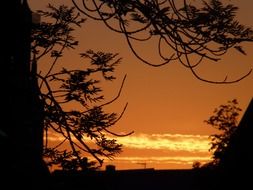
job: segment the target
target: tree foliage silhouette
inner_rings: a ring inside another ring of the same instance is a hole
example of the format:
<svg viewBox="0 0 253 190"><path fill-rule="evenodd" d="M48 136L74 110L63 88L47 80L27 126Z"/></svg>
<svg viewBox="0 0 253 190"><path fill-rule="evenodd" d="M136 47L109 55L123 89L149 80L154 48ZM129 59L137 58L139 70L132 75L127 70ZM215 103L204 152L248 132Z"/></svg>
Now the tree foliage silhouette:
<svg viewBox="0 0 253 190"><path fill-rule="evenodd" d="M202 81L219 84L224 84L237 82L248 76L252 70L236 79L228 79L227 75L222 81L214 81L203 78L197 71L197 67L206 60L216 62L232 48L245 55L247 55L241 44L244 42L253 42L253 32L251 28L241 25L235 18L238 7L231 4L223 4L220 0L200 1L190 1L184 0L180 1L170 0L144 0L140 1L132 0L127 1L117 0L94 0L90 1L82 0L72 0L73 4L78 8L81 13L94 20L101 21L110 29L115 32L123 34L125 37L130 48L135 56L144 63L156 67L164 65L174 61L178 61L184 66L189 69L196 78ZM157 53L161 59L161 63L153 63L141 56L135 46L136 43L144 43L148 41L156 41L157 49Z"/></svg>
<svg viewBox="0 0 253 190"><path fill-rule="evenodd" d="M104 99L103 91L100 85L101 80L110 81L116 79L113 75L116 66L120 64L122 58L118 58L118 54L99 52L89 50L79 55L88 61L83 63L82 69L70 69L64 68L60 71L55 69L66 49L75 49L79 42L73 37L74 27L80 27L85 20L80 17L79 13L76 13L74 7L69 8L63 5L57 8L49 4L49 11L37 11L42 17L46 17L48 21L34 25L32 32L32 70L39 80L40 98L43 102L44 106L44 134L45 139L44 146L44 157L49 165L57 165L66 170L80 170L95 169L103 164L103 157L112 158L117 154L121 152L122 145L118 144L116 140L108 136L126 136L132 134L117 134L109 130L122 116L127 106L127 103L120 115L113 113L107 113L103 110L104 106L113 103L120 95L126 77L123 78L122 84L116 97L111 101L102 103ZM37 66L42 58L46 56L50 57L48 71L39 73ZM52 134L55 136L60 136L60 142L52 146L48 140ZM87 156L91 155L96 161L89 161ZM73 108L69 109L70 105Z"/></svg>
<svg viewBox="0 0 253 190"><path fill-rule="evenodd" d="M232 101L228 101L227 104L220 105L219 107L214 110L214 115L213 115L207 120L205 120L206 123L219 130L219 133L210 136L211 142L211 146L210 151L214 152L212 157L214 159L207 165L212 166L219 166L221 160L224 156L225 151L231 139L231 137L235 132L237 128L238 124L239 111L243 111L239 108L238 104L238 100L234 99Z"/></svg>

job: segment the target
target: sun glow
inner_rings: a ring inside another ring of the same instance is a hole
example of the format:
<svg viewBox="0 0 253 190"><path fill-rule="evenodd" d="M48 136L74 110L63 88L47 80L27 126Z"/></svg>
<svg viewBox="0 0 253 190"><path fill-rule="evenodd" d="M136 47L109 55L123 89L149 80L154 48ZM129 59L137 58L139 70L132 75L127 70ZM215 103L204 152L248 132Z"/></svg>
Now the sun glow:
<svg viewBox="0 0 253 190"><path fill-rule="evenodd" d="M210 146L210 141L206 135L194 135L172 134L135 134L122 138L117 138L118 142L123 144L123 152L112 160L105 160L105 164L112 164L116 165L118 169L138 168L138 164L143 163L149 167L152 167L157 169L174 168L192 168L193 163L197 161L201 163L206 163L211 160L211 153L209 152Z"/></svg>
<svg viewBox="0 0 253 190"><path fill-rule="evenodd" d="M200 135L193 135L171 134L136 134L138 135L133 135L122 138L118 138L119 143L122 143L124 147L138 149L159 149L175 151L179 151L198 152L206 152L209 150L210 146L210 142L208 138L208 136Z"/></svg>

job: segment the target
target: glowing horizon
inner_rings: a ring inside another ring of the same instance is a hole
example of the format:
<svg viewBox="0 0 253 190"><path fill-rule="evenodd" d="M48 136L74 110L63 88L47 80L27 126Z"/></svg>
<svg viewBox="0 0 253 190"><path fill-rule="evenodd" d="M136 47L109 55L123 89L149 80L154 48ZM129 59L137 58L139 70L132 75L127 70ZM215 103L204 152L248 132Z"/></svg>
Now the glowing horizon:
<svg viewBox="0 0 253 190"><path fill-rule="evenodd" d="M197 161L201 163L205 163L211 160L211 153L209 152L210 146L210 141L207 135L196 135L174 134L142 134L133 134L133 135L121 138L117 138L118 142L123 144L123 152L117 156L112 160L105 160L105 164L113 164L119 169L124 169L124 164L128 164L128 168L132 167L133 168L137 167L137 163L144 163L153 168L159 169L172 168L173 165L180 166L186 168L191 168L193 163ZM154 156L150 156L150 152L154 154L154 151L160 155Z"/></svg>
<svg viewBox="0 0 253 190"><path fill-rule="evenodd" d="M112 159L104 158L104 164L113 164L119 169L129 168L129 169L137 167L138 163L145 163L154 167L152 168L170 168L174 165L183 167L184 168L191 168L192 164L197 161L201 163L205 163L211 160L211 153L208 151L210 147L210 141L207 135L166 134L147 134L142 133L138 134L133 134L129 136L123 137L110 137L115 139L123 145L122 153L119 154ZM59 136L51 134L48 139L52 142L58 142L59 140L63 140L63 138ZM155 151L160 155L154 156L149 156ZM90 139L85 137L86 142L89 143ZM91 161L95 159L88 156Z"/></svg>

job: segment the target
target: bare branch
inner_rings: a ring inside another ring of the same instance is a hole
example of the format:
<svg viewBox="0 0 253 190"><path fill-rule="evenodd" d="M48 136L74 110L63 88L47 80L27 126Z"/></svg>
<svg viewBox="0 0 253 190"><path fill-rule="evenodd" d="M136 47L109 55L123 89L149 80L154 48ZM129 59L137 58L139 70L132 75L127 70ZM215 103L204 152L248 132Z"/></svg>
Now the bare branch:
<svg viewBox="0 0 253 190"><path fill-rule="evenodd" d="M82 0L83 6L76 1L72 0L74 4L79 10L87 15L93 15L89 18L103 22L112 31L123 34L127 41L129 47L138 60L146 64L155 67L163 66L170 62L179 60L181 64L187 67L197 79L205 82L219 84L226 84L235 83L245 78L251 74L251 70L237 79L228 81L227 77L221 81L214 81L203 78L192 69L198 66L202 61L207 60L216 62L220 60L222 55L227 54L232 47L244 55L247 55L241 44L244 42L253 42L253 29L242 25L234 18L239 8L231 4L224 4L218 0L195 2L184 0L179 1L171 0L160 0L138 1L131 0L127 1L93 0L89 2L89 8L86 6L88 1ZM143 43L149 40L156 40L158 36L157 46L158 50L158 55L161 59L161 63L153 63L142 57L135 48L132 41ZM190 56L198 57L197 63L190 63ZM166 54L162 52L163 47L166 49ZM181 59L182 56L187 57L185 61ZM145 36L148 32L148 38L140 38ZM168 55L167 50L172 50ZM160 44L163 42L163 46Z"/></svg>

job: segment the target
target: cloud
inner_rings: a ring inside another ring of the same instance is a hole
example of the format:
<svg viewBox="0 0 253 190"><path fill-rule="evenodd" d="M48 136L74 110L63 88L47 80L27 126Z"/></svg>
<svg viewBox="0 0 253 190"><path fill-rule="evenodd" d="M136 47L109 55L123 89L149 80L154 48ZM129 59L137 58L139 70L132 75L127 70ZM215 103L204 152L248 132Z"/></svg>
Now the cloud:
<svg viewBox="0 0 253 190"><path fill-rule="evenodd" d="M160 150L181 151L194 152L199 153L203 153L208 152L208 151L210 147L210 141L207 136L203 135L194 135L172 134L135 134L125 137L121 138L117 138L118 142L122 144L125 148L138 149L147 149Z"/></svg>
<svg viewBox="0 0 253 190"><path fill-rule="evenodd" d="M119 156L112 161L117 162L124 163L122 162L133 163L138 163L143 162L148 163L159 164L163 163L164 164L169 164L173 163L182 164L192 164L194 161L205 162L210 160L210 157L206 156L205 157L201 156L189 156L185 157L177 156L171 156L173 157L168 156L158 157L160 156L152 157L139 156L133 157L135 156L129 157L125 156L123 157Z"/></svg>
<svg viewBox="0 0 253 190"><path fill-rule="evenodd" d="M139 133L141 134L133 134L129 136L123 137L108 137L116 139L118 142L124 146L124 149L149 150L159 151L159 150L175 152L187 152L196 153L200 154L207 153L210 148L211 145L207 135L195 135L173 134L145 134ZM60 142L64 140L64 139L61 135L51 133L48 138L49 141L54 142ZM89 145L89 143L90 139L86 137L84 137L84 138Z"/></svg>

